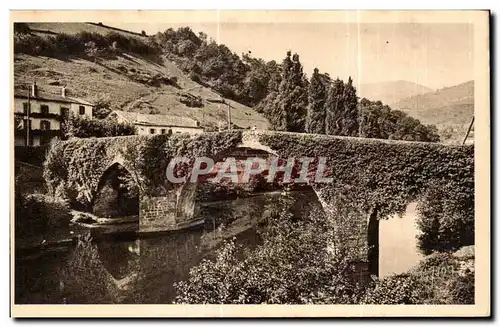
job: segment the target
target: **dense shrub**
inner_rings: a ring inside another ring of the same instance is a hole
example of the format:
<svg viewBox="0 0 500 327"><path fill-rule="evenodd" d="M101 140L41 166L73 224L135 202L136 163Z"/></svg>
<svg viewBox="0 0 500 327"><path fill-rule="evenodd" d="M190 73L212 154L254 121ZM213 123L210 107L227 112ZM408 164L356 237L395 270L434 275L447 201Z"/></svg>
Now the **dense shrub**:
<svg viewBox="0 0 500 327"><path fill-rule="evenodd" d="M310 216L303 219L293 216L290 212L290 198L285 194L278 205L274 202L266 211L266 226L261 234L262 243L253 249L242 249L233 242L228 242L218 251L215 260L204 260L198 265L191 269L189 279L176 284L177 292L176 303L191 303L256 304L260 303L277 304L336 303L353 303L357 302L361 287L353 277L353 267L346 252L340 254L331 250L334 240L332 224L334 218L328 219L318 210L313 210Z"/></svg>
<svg viewBox="0 0 500 327"><path fill-rule="evenodd" d="M66 202L56 198L42 194L24 194L16 190L15 195L15 229L16 237L24 237L32 235L42 235L56 227L63 226L67 226L71 218L69 206Z"/></svg>
<svg viewBox="0 0 500 327"><path fill-rule="evenodd" d="M16 161L20 161L41 167L45 159L46 154L49 148L48 144L37 146L38 147L30 146L15 146L14 151L14 157Z"/></svg>
<svg viewBox="0 0 500 327"><path fill-rule="evenodd" d="M369 304L422 304L421 286L414 277L408 274L403 274L399 275L393 276L380 280L373 288L368 289L363 300L364 303Z"/></svg>
<svg viewBox="0 0 500 327"><path fill-rule="evenodd" d="M471 177L461 180L433 185L428 189L418 204L417 209L419 214L417 218L417 225L421 232L418 236L418 245L420 250L425 254L429 254L435 251L441 252L446 251L455 251L461 247L474 244L474 192L470 192L474 187L474 181Z"/></svg>
<svg viewBox="0 0 500 327"><path fill-rule="evenodd" d="M370 138L390 139L410 141L437 142L440 140L437 128L433 125L424 125L418 120L399 110L393 110L388 106L379 101L373 101L363 98L359 103L358 108L361 118L360 127L360 136Z"/></svg>
<svg viewBox="0 0 500 327"><path fill-rule="evenodd" d="M473 257L460 257L450 254L435 254L426 258L417 266L404 274L390 276L378 281L368 289L363 299L363 303L374 304L474 304L474 262Z"/></svg>
<svg viewBox="0 0 500 327"><path fill-rule="evenodd" d="M78 138L101 137L122 136L135 134L135 127L133 124L123 123L119 123L115 121L106 119L102 120L91 119L74 115L70 115L63 124L62 129L65 138L80 137Z"/></svg>
<svg viewBox="0 0 500 327"><path fill-rule="evenodd" d="M14 33L14 53L22 53L37 56L41 55L52 57L58 57L72 55L85 55L95 59L96 56L104 56L115 55L120 51L132 53L145 56L160 56L161 50L158 45L153 41L145 41L136 37L127 37L121 34L115 32L111 32L106 35L82 31L76 34L70 34L60 33L55 36L40 36L35 34L25 33Z"/></svg>

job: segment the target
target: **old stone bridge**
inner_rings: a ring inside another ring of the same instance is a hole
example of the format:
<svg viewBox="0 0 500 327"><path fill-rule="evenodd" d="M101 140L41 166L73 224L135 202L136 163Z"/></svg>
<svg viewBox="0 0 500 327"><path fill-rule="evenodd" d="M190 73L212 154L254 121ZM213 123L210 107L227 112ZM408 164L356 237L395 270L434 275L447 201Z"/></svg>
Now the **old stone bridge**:
<svg viewBox="0 0 500 327"><path fill-rule="evenodd" d="M192 158L199 156L212 157L216 163L242 152L250 156L307 157L327 157L327 176L332 178L331 184L309 184L327 214L338 222L349 234L349 246L357 248L361 260L377 261L377 250L368 251L378 247L378 220L404 211L408 203L416 200L430 188L446 186L447 194L451 199L456 198L455 189L474 193L474 157L473 146L449 146L441 144L355 138L267 131L233 131L229 132L207 133L192 136L185 134L82 139L74 139L53 144L47 156L45 167L45 176L49 189L55 195L69 199L75 207L99 214L105 206L102 199L106 189L120 189L117 180L123 174L127 176L126 182L135 185L136 196L130 196L123 189L114 195L117 210L138 212L140 231L144 232L182 229L200 223L195 204L197 183L170 184L165 173L169 161L176 156L186 156ZM347 219L339 216L339 206L353 208ZM376 274L377 268L375 263L372 270Z"/></svg>

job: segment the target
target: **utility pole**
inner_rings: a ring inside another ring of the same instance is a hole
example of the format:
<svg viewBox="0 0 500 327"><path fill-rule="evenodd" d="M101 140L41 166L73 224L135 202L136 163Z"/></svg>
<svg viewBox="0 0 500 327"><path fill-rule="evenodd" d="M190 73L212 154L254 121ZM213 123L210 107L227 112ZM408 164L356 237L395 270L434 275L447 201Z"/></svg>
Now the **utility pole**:
<svg viewBox="0 0 500 327"><path fill-rule="evenodd" d="M26 131L26 146L29 146L30 134L30 113L31 109L30 100L30 93L31 91L29 87L28 90L28 101L26 117L26 127L25 125Z"/></svg>
<svg viewBox="0 0 500 327"><path fill-rule="evenodd" d="M464 145L468 137L474 122L474 115L470 124L466 135L463 141L462 145Z"/></svg>
<svg viewBox="0 0 500 327"><path fill-rule="evenodd" d="M227 103L228 107L227 109L228 123L228 130L231 130L231 106L229 102Z"/></svg>

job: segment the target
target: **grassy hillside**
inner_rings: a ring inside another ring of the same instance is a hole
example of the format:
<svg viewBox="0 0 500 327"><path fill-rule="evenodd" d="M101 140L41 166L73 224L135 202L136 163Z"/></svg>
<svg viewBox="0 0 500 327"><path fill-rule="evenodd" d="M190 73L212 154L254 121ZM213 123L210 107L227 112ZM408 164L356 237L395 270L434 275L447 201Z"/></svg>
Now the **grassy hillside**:
<svg viewBox="0 0 500 327"><path fill-rule="evenodd" d="M407 81L401 81L393 81L377 83L362 84L358 90L361 97L367 98L373 101L381 101L385 104L391 105L391 106L402 99L421 94L433 91L433 90L425 86Z"/></svg>
<svg viewBox="0 0 500 327"><path fill-rule="evenodd" d="M470 81L461 84L441 89L431 92L407 98L396 103L393 107L406 112L426 124L435 124L440 131L441 135L445 136L445 140L448 140L452 142L461 141L465 135L474 113L474 82Z"/></svg>
<svg viewBox="0 0 500 327"><path fill-rule="evenodd" d="M16 87L26 87L35 80L41 90L58 94L62 85L66 86L68 95L83 98L113 109L158 114L168 114L191 117L200 121L202 126L212 129L216 128L220 122L226 122L228 104L231 106L232 123L238 127L248 128L254 125L261 129L267 129L268 123L264 117L251 108L230 100L225 99L210 89L191 80L172 62L164 57L161 63L130 53L123 53L113 58L102 58L94 61L78 56L59 58L16 54L14 58L14 80ZM74 34L82 31L95 32L105 34L112 31L127 35L127 32L87 23L29 23L30 28L39 34L54 34L61 33ZM135 33L132 37L147 39Z"/></svg>

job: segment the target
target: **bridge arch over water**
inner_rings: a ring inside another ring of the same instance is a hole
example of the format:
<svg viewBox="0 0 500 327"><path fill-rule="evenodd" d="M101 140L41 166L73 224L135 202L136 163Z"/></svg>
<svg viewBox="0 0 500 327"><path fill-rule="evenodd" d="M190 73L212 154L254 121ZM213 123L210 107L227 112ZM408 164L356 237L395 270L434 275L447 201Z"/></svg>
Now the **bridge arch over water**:
<svg viewBox="0 0 500 327"><path fill-rule="evenodd" d="M459 191L474 192L474 146L451 146L440 144L369 139L264 131L234 131L232 132L206 133L194 136L180 135L135 136L92 139L77 139L61 142L52 148L53 158L62 157L64 163L49 160L46 169L55 176L48 182L51 190L61 190L78 201L94 202L102 177L110 167L124 167L136 179L139 189L139 215L141 232L177 230L198 224L194 210L194 195L197 185L179 185L169 183L165 175L167 165L172 158L178 156L198 157L205 156L218 160L242 149L248 149L261 154L265 153L283 158L296 157L326 157L332 184L310 184L327 213L335 212L335 208L342 201L357 209L358 214L340 223L347 226L353 236L349 245L354 249L368 249L371 241L370 233L376 233L379 220L404 211L408 203L416 200L427 188L442 185L456 185ZM376 260L376 253L360 250L359 257L364 260ZM456 194L449 194L450 198L455 198ZM92 162L84 158L93 158Z"/></svg>

